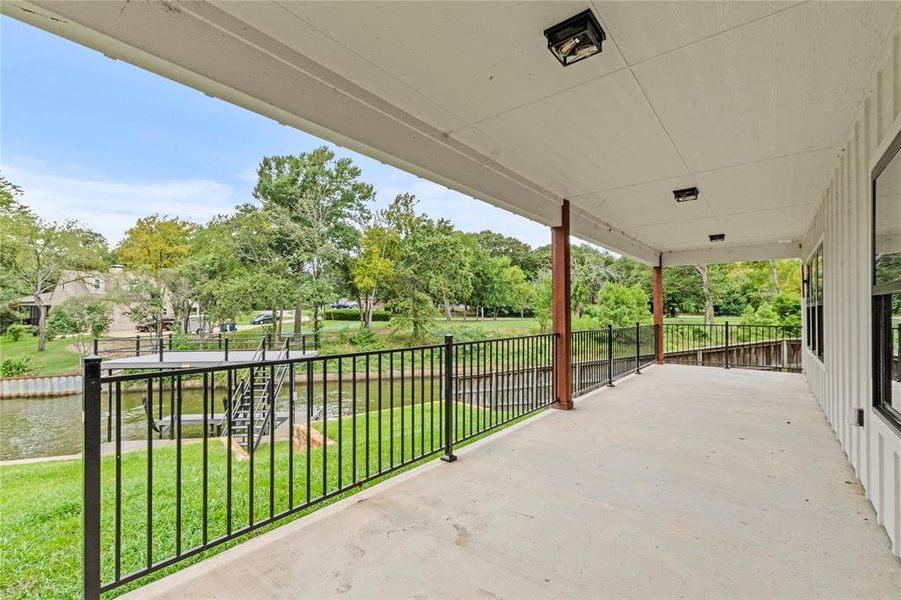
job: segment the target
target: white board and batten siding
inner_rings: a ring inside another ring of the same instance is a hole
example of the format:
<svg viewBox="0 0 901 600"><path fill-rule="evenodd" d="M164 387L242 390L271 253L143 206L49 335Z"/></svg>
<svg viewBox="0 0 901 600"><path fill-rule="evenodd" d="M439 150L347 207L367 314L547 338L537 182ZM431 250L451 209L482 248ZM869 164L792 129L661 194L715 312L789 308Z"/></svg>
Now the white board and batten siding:
<svg viewBox="0 0 901 600"><path fill-rule="evenodd" d="M871 174L876 162L901 128L901 11L899 7L887 38L875 62L867 88L837 156L832 177L825 183L819 208L803 240L802 255L805 261L822 240L824 253L824 362L805 348L803 352L803 367L810 386L851 463L892 542L893 552L901 557L901 436L872 408L871 337L871 257L872 239ZM864 408L865 427L856 427L856 408Z"/></svg>

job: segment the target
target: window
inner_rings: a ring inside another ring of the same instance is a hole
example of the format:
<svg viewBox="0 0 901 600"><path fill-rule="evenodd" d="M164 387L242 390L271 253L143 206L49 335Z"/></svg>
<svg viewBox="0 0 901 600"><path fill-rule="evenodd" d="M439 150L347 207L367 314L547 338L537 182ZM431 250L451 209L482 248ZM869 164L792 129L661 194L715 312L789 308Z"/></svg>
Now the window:
<svg viewBox="0 0 901 600"><path fill-rule="evenodd" d="M878 163L873 175L873 270L872 274L873 372L874 405L879 412L901 428L901 370L899 366L899 347L901 343L901 150L901 133L890 146L884 157Z"/></svg>
<svg viewBox="0 0 901 600"><path fill-rule="evenodd" d="M822 361L824 357L823 297L823 269L824 265L823 254L823 246L821 242L816 250L811 255L804 267L804 289L806 300L807 334L806 339L807 347Z"/></svg>

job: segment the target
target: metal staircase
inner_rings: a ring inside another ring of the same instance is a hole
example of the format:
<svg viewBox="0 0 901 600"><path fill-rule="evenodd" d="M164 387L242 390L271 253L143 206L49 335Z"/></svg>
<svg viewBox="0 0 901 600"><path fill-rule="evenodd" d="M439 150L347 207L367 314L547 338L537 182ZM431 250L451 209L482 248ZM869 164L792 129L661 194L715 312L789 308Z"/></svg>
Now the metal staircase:
<svg viewBox="0 0 901 600"><path fill-rule="evenodd" d="M288 369L287 363L273 366L250 367L248 377L242 378L231 399L231 414L223 433L231 432L233 442L248 450L257 448L264 436L268 434L273 420L273 411ZM262 339L252 362L256 362L266 359L266 340ZM285 358L288 348L284 346L275 359Z"/></svg>

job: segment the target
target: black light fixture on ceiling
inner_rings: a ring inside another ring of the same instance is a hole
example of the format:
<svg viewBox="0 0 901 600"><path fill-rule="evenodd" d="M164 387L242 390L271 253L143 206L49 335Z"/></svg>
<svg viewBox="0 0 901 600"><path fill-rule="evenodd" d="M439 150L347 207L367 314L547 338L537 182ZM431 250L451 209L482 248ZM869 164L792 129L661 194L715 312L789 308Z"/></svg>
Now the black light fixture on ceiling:
<svg viewBox="0 0 901 600"><path fill-rule="evenodd" d="M679 203L698 200L699 195L699 191L697 187L690 187L688 188L673 190L674 200Z"/></svg>
<svg viewBox="0 0 901 600"><path fill-rule="evenodd" d="M548 48L564 67L601 52L602 48L602 43L606 38L605 33L590 9L586 10L555 25L546 29L543 33L548 42Z"/></svg>
<svg viewBox="0 0 901 600"><path fill-rule="evenodd" d="M725 236L724 232L719 234L710 234L709 237L710 242L721 242L725 240Z"/></svg>

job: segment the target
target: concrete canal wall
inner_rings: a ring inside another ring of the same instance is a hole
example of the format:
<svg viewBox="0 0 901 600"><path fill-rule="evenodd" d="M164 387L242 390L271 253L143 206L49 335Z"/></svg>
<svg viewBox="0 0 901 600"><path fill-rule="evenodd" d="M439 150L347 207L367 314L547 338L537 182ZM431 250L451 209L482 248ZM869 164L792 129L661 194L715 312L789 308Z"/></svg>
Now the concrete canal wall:
<svg viewBox="0 0 901 600"><path fill-rule="evenodd" d="M63 396L82 393L83 386L81 374L71 376L5 378L0 380L0 398L46 397L55 396Z"/></svg>

